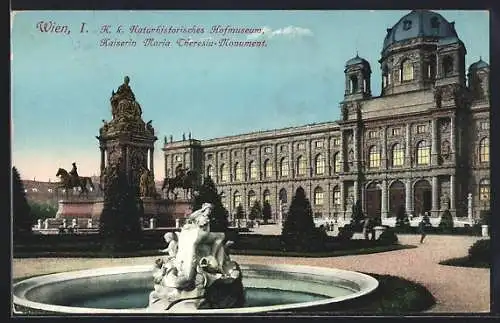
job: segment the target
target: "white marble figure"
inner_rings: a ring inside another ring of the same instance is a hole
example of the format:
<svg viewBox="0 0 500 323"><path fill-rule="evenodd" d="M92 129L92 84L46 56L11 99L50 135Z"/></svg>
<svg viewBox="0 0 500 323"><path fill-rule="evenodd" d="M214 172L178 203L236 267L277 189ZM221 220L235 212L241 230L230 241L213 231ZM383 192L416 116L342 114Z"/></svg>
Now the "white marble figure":
<svg viewBox="0 0 500 323"><path fill-rule="evenodd" d="M211 204L205 202L200 209L190 214L186 220L186 224L181 229L180 233L167 233L164 237L168 247L160 251L168 254L165 259L157 259L153 270L154 290L150 294L148 309L153 312L192 312L199 308L213 308L243 306L244 296L240 266L229 258L228 248L234 242L228 241L224 244L225 234L221 232L209 232L210 220L209 216L213 208Z"/></svg>

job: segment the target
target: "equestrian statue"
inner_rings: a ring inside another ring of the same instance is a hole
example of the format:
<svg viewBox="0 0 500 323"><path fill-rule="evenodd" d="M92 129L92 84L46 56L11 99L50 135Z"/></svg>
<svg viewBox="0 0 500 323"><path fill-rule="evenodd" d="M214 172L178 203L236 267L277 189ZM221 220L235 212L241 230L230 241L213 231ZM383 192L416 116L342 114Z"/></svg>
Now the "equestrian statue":
<svg viewBox="0 0 500 323"><path fill-rule="evenodd" d="M165 178L162 188L162 191L166 189L167 197L171 193L173 193L176 199L177 195L174 191L177 188L181 188L185 191L185 196L191 196L196 186L196 179L197 177L195 172L186 168L179 167L176 171L175 177L171 178Z"/></svg>
<svg viewBox="0 0 500 323"><path fill-rule="evenodd" d="M76 163L73 161L71 171L67 172L64 168L59 168L56 174L57 177L60 177L61 181L59 186L56 187L56 189L65 188L66 198L68 198L68 194L70 189L72 189L76 187L80 187L80 192L79 197L85 193L87 198L88 198L89 189L88 191L87 186L88 184L94 191L94 186L90 177L82 177L78 175Z"/></svg>

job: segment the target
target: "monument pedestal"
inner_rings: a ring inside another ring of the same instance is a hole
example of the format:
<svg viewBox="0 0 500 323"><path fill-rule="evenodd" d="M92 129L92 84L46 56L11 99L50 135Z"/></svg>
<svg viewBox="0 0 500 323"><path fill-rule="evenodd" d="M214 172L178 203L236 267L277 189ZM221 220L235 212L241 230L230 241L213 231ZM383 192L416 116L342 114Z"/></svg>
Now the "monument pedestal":
<svg viewBox="0 0 500 323"><path fill-rule="evenodd" d="M103 208L104 203L102 199L96 200L60 200L58 203L58 210L56 214L56 218L59 219L67 218L71 219L88 218L99 219Z"/></svg>
<svg viewBox="0 0 500 323"><path fill-rule="evenodd" d="M144 212L143 215L144 220L150 221L150 219L156 219L155 227L175 227L175 219L173 215L172 208L169 200L160 199L156 199L148 197L142 197L141 199L143 203Z"/></svg>

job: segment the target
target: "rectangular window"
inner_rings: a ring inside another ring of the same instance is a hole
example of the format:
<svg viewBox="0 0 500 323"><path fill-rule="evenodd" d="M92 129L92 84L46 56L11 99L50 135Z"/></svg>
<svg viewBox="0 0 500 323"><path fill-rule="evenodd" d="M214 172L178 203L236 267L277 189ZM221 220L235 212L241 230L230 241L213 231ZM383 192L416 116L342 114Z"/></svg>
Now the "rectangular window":
<svg viewBox="0 0 500 323"><path fill-rule="evenodd" d="M206 157L207 160L212 160L213 158L213 154L207 154Z"/></svg>
<svg viewBox="0 0 500 323"><path fill-rule="evenodd" d="M333 146L337 147L340 146L340 138L334 138L333 141Z"/></svg>
<svg viewBox="0 0 500 323"><path fill-rule="evenodd" d="M392 136L400 136L401 134L401 128L393 128L392 131Z"/></svg>
<svg viewBox="0 0 500 323"><path fill-rule="evenodd" d="M305 150L305 144L304 143L300 143L297 145L297 149L300 150Z"/></svg>
<svg viewBox="0 0 500 323"><path fill-rule="evenodd" d="M265 147L264 152L267 153L271 153L272 152L272 148L270 147Z"/></svg>
<svg viewBox="0 0 500 323"><path fill-rule="evenodd" d="M369 155L369 167L372 168L379 168L380 166L380 153L377 151L371 151Z"/></svg>
<svg viewBox="0 0 500 323"><path fill-rule="evenodd" d="M316 141L315 144L315 148L322 148L323 146L323 141Z"/></svg>
<svg viewBox="0 0 500 323"><path fill-rule="evenodd" d="M419 134L424 133L428 130L427 129L426 125L418 125L417 128L417 133Z"/></svg>
<svg viewBox="0 0 500 323"><path fill-rule="evenodd" d="M487 122L481 122L480 127L481 130L489 130L489 123Z"/></svg>
<svg viewBox="0 0 500 323"><path fill-rule="evenodd" d="M397 167L399 166L403 166L404 162L404 150L402 149L394 149L393 152L393 166Z"/></svg>
<svg viewBox="0 0 500 323"><path fill-rule="evenodd" d="M372 139L377 137L377 132L375 131L369 131L369 138Z"/></svg>

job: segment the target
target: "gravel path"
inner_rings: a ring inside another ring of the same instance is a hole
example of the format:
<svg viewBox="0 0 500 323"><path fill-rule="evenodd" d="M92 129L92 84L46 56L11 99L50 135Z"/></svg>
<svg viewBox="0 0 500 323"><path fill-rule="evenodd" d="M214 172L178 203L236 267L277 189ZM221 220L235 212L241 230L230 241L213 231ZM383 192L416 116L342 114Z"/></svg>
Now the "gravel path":
<svg viewBox="0 0 500 323"><path fill-rule="evenodd" d="M423 244L419 245L419 235L399 235L400 243L418 245L418 248L400 250L375 254L324 258L267 257L257 256L232 256L233 259L241 263L267 264L271 262L275 264L292 264L329 267L380 274L388 274L405 278L422 284L436 297L436 305L428 311L435 313L452 312L490 312L490 269L468 268L438 265L439 261L450 258L465 256L469 247L480 238L476 237L454 236L428 236ZM40 258L14 259L12 265L13 278L25 277L32 275L91 268L117 266L152 264L156 257L140 257L138 258L111 258L107 259L67 258L63 259L51 258Z"/></svg>

